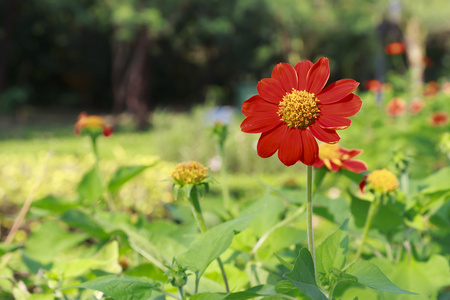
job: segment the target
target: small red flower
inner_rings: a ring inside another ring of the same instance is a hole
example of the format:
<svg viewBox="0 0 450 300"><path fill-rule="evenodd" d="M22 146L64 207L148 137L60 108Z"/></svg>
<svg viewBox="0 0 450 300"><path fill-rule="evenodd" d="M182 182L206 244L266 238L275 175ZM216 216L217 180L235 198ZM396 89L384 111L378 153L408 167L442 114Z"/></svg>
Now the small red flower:
<svg viewBox="0 0 450 300"><path fill-rule="evenodd" d="M386 109L386 113L391 116L395 117L405 113L407 106L406 102L401 98L399 97L395 97L387 104Z"/></svg>
<svg viewBox="0 0 450 300"><path fill-rule="evenodd" d="M410 104L410 113L414 115L418 113L424 108L425 104L424 100L420 98L415 98Z"/></svg>
<svg viewBox="0 0 450 300"><path fill-rule="evenodd" d="M368 90L372 92L377 93L381 92L383 87L383 83L380 81L373 79L365 82L365 86L366 90Z"/></svg>
<svg viewBox="0 0 450 300"><path fill-rule="evenodd" d="M79 136L84 131L90 134L98 135L100 131L106 137L110 136L113 132L113 127L106 125L104 120L102 117L95 115L89 115L83 111L79 116L74 128L74 133Z"/></svg>
<svg viewBox="0 0 450 300"><path fill-rule="evenodd" d="M294 67L285 63L281 63L275 66L271 78L262 79L257 86L258 94L250 98L243 103L242 111L246 118L241 125L241 131L248 133L262 133L257 145L257 154L265 159L278 151L278 157L283 164L290 166L300 161L307 165L313 165L318 157L318 145L315 138L327 143L337 143L340 138L336 131L350 127L351 121L345 117L353 116L359 111L362 104L361 98L352 93L360 83L350 79L339 80L324 89L330 74L328 58L322 58L315 64L309 61L302 61Z"/></svg>
<svg viewBox="0 0 450 300"><path fill-rule="evenodd" d="M435 81L431 81L427 83L426 84L424 90L424 95L428 97L431 97L437 94L439 90L439 84Z"/></svg>
<svg viewBox="0 0 450 300"><path fill-rule="evenodd" d="M443 126L447 124L449 119L449 117L448 113L441 111L436 111L438 112L434 112L430 117L430 122L432 126Z"/></svg>
<svg viewBox="0 0 450 300"><path fill-rule="evenodd" d="M402 42L392 42L394 43L390 43L385 46L385 52L389 55L396 55L404 53L406 49L406 45Z"/></svg>
<svg viewBox="0 0 450 300"><path fill-rule="evenodd" d="M351 159L363 152L363 150L354 149L352 150L346 149L336 144L321 144L319 147L319 159L314 163L313 167L318 168L325 166L331 171L335 172L341 169L348 170L355 173L359 173L367 170L367 166L362 160L357 160Z"/></svg>

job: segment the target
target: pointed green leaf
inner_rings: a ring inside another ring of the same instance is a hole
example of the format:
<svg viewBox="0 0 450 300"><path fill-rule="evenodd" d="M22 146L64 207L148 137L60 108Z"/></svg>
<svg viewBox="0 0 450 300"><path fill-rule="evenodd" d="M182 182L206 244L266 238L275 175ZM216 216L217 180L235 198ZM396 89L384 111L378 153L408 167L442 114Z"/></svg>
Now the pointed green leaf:
<svg viewBox="0 0 450 300"><path fill-rule="evenodd" d="M159 286L147 277L137 277L127 276L123 277L111 276L102 276L69 288L83 288L95 290L103 292L106 295L115 299L126 300L136 300L149 299L153 290L160 290Z"/></svg>
<svg viewBox="0 0 450 300"><path fill-rule="evenodd" d="M376 289L394 293L409 294L415 294L415 293L404 290L398 287L387 278L386 276L377 266L370 262L366 261L360 261L362 262L357 262L349 266L347 273L354 276L358 279L358 283Z"/></svg>
<svg viewBox="0 0 450 300"><path fill-rule="evenodd" d="M192 243L187 251L178 256L177 260L180 265L188 267L197 272L197 271L201 274L205 270L209 263L219 257L229 247L236 232L243 231L249 224L255 214L254 213L224 223L212 228L205 233L198 236Z"/></svg>
<svg viewBox="0 0 450 300"><path fill-rule="evenodd" d="M253 299L259 296L267 296L274 295L277 293L274 286L270 285L259 285L254 287L253 287L241 292L232 293L228 295L225 299L228 300L242 300Z"/></svg>
<svg viewBox="0 0 450 300"><path fill-rule="evenodd" d="M292 269L293 267L293 265L289 263L282 258L278 255L274 253L274 255L279 261L282 265L289 269Z"/></svg>
<svg viewBox="0 0 450 300"><path fill-rule="evenodd" d="M147 168L155 166L157 163L153 163L153 164L145 166L128 166L120 167L114 174L111 178L108 184L108 191L112 193L117 193L122 186L127 182L142 172Z"/></svg>
<svg viewBox="0 0 450 300"><path fill-rule="evenodd" d="M330 269L333 268L340 270L345 264L345 260L348 250L349 245L349 241L347 231L348 218L341 226L341 227L328 237L317 247L316 252L316 267L318 273L328 274Z"/></svg>
<svg viewBox="0 0 450 300"><path fill-rule="evenodd" d="M77 191L82 198L92 202L98 200L102 196L103 192L103 187L101 174L99 168L96 166L86 173L83 177L77 188Z"/></svg>
<svg viewBox="0 0 450 300"><path fill-rule="evenodd" d="M312 258L310 252L306 248L302 248L294 264L294 267L291 272L284 274L284 276L295 286L313 300L325 300L327 299L317 286L315 279L314 270L314 266Z"/></svg>

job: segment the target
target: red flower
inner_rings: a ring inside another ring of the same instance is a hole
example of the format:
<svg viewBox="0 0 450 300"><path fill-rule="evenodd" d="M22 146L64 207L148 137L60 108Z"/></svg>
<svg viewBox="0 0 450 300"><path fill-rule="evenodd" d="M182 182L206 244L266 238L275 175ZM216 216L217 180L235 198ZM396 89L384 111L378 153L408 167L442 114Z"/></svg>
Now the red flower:
<svg viewBox="0 0 450 300"><path fill-rule="evenodd" d="M365 86L366 90L368 90L372 92L377 93L381 92L383 87L383 83L380 81L373 79L365 82Z"/></svg>
<svg viewBox="0 0 450 300"><path fill-rule="evenodd" d="M405 101L401 98L399 97L395 97L387 104L386 109L386 113L391 116L395 117L405 113L407 105Z"/></svg>
<svg viewBox="0 0 450 300"><path fill-rule="evenodd" d="M428 97L431 97L437 94L439 90L439 86L437 82L435 81L431 81L427 83L426 84L424 90L424 95Z"/></svg>
<svg viewBox="0 0 450 300"><path fill-rule="evenodd" d="M420 98L415 98L410 104L410 110L411 114L416 114L418 113L424 108L425 104L424 100Z"/></svg>
<svg viewBox="0 0 450 300"><path fill-rule="evenodd" d="M404 53L406 49L406 45L402 42L392 42L394 43L390 43L385 46L385 52L389 55L396 55Z"/></svg>
<svg viewBox="0 0 450 300"><path fill-rule="evenodd" d="M353 160L352 158L362 153L363 150L354 149L352 150L346 149L336 144L321 144L319 147L319 159L314 163L313 167L318 168L325 166L331 171L335 172L341 169L345 169L355 173L359 173L367 170L367 165L363 161L357 160Z"/></svg>
<svg viewBox="0 0 450 300"><path fill-rule="evenodd" d="M271 78L264 78L257 85L258 94L250 98L243 103L242 111L246 118L241 125L241 131L248 133L262 133L257 146L257 154L265 159L278 151L278 156L281 162L289 167L299 161L312 166L318 157L318 145L315 138L327 143L337 143L340 138L336 131L350 127L351 121L345 117L353 116L359 111L362 104L361 98L352 93L360 83L350 79L340 80L324 88L330 74L328 58L322 58L315 64L309 61L302 61L294 67L285 63L281 63L275 66Z"/></svg>
<svg viewBox="0 0 450 300"><path fill-rule="evenodd" d="M437 111L432 114L430 118L430 122L432 126L443 126L447 124L448 122L449 117L448 113L441 111Z"/></svg>
<svg viewBox="0 0 450 300"><path fill-rule="evenodd" d="M110 136L113 132L113 127L106 125L104 120L102 117L95 115L89 115L83 111L78 117L77 123L75 124L74 131L75 135L79 135L83 133L83 131L87 133L97 135L100 131L106 137Z"/></svg>

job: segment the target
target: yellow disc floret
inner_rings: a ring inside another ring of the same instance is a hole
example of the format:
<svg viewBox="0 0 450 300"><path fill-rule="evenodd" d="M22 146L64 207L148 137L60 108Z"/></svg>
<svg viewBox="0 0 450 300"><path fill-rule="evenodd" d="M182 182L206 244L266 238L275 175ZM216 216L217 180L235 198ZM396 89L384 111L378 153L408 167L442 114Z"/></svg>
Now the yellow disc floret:
<svg viewBox="0 0 450 300"><path fill-rule="evenodd" d="M202 164L194 161L188 161L190 162L185 162L178 164L174 170L171 175L177 182L182 185L187 184L197 184L201 183L206 176L207 170Z"/></svg>
<svg viewBox="0 0 450 300"><path fill-rule="evenodd" d="M369 185L376 191L383 192L388 192L393 191L398 188L399 183L397 177L391 172L385 169L380 169L382 170L376 170L370 173L367 178L366 180Z"/></svg>
<svg viewBox="0 0 450 300"><path fill-rule="evenodd" d="M78 124L80 128L102 128L105 124L104 120L102 117L94 115L90 115L90 116L83 117L77 122L80 124Z"/></svg>
<svg viewBox="0 0 450 300"><path fill-rule="evenodd" d="M293 127L301 129L307 127L314 122L316 118L320 115L320 111L318 107L318 101L313 93L309 93L305 91L301 91L293 89L291 93L287 93L279 104L278 114L282 121L286 123L288 127Z"/></svg>

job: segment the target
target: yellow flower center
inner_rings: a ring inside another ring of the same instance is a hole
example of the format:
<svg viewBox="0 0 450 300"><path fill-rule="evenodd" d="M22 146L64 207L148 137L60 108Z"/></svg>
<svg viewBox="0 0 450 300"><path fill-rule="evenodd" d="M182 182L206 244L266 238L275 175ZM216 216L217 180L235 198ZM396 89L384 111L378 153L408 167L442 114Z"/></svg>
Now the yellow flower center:
<svg viewBox="0 0 450 300"><path fill-rule="evenodd" d="M318 101L313 93L309 93L305 91L301 91L293 89L291 93L287 93L279 104L278 114L288 127L295 127L300 129L305 128L312 124L319 115L320 111L318 107Z"/></svg>
<svg viewBox="0 0 450 300"><path fill-rule="evenodd" d="M178 164L170 176L174 178L180 183L183 184L198 184L206 177L207 170L202 164L194 161L189 161L191 162L186 162Z"/></svg>
<svg viewBox="0 0 450 300"><path fill-rule="evenodd" d="M79 122L79 126L82 128L101 128L103 127L105 123L103 118L99 116L93 115L89 116L87 116L80 119Z"/></svg>
<svg viewBox="0 0 450 300"><path fill-rule="evenodd" d="M340 151L340 147L336 144L328 144L324 143L319 146L319 158L324 161L324 162L327 166L327 167L331 168L331 166L329 166L329 161L331 161L335 164L339 166L341 166L343 160L347 160L349 157L348 155L343 153Z"/></svg>
<svg viewBox="0 0 450 300"><path fill-rule="evenodd" d="M385 169L380 169L382 170L376 170L369 174L367 178L367 183L370 184L373 189L377 191L384 192L388 192L393 191L398 187L399 183L397 178L394 174L389 171Z"/></svg>

